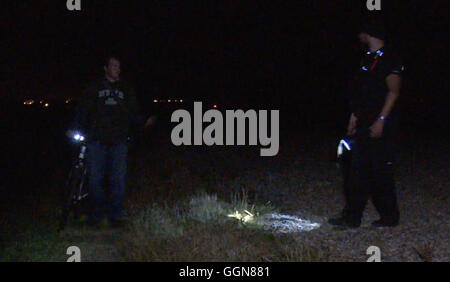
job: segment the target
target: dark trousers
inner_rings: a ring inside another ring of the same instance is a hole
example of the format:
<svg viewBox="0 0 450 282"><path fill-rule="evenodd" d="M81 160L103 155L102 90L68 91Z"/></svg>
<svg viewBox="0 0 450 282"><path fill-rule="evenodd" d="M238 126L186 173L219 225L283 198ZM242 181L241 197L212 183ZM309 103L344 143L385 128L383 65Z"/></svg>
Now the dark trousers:
<svg viewBox="0 0 450 282"><path fill-rule="evenodd" d="M380 138L371 138L365 135L356 138L355 144L353 145L351 159L348 170L344 176L344 191L346 203L343 213L344 216L355 222L360 223L365 207L370 197L379 214L381 219L390 222L395 222L399 220L399 213L395 188L393 169L393 145L389 135L385 135Z"/></svg>
<svg viewBox="0 0 450 282"><path fill-rule="evenodd" d="M119 219L122 212L122 201L125 191L126 182L127 160L128 147L126 142L122 142L114 145L106 145L95 142L88 143L88 155L87 159L89 183L89 193L91 205L90 220L95 221L99 221L103 219L106 211L108 214L108 220L113 221ZM107 187L103 186L107 183Z"/></svg>

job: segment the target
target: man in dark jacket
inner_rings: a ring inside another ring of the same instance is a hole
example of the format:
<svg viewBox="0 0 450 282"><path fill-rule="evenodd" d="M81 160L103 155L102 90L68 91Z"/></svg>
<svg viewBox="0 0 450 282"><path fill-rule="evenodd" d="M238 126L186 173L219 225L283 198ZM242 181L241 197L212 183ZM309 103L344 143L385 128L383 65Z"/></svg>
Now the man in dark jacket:
<svg viewBox="0 0 450 282"><path fill-rule="evenodd" d="M71 137L76 132L82 132L88 142L87 147L88 153L87 157L88 177L91 207L88 223L94 225L102 221L107 211L110 225L114 227L122 225L123 221L121 217L122 209L122 200L124 195L126 183L127 159L128 147L127 142L131 124L149 126L153 121L153 117L149 118L145 124L139 113L136 97L132 88L120 79L120 62L117 57L111 56L106 59L104 68L105 77L91 84L84 92L76 112L73 128L66 133ZM108 175L109 201L106 197L103 187L104 178Z"/></svg>
<svg viewBox="0 0 450 282"><path fill-rule="evenodd" d="M399 213L396 196L393 173L393 160L392 135L394 134L395 114L394 106L400 93L402 66L392 51L384 46L384 29L382 23L372 23L365 26L364 30L359 35L360 42L368 46L368 50L361 63L356 80L353 85L351 96L351 115L348 126L347 134L355 139L355 143L352 149L352 155L348 177L344 190L346 204L340 217L330 219L329 223L333 225L355 228L360 226L363 212L370 196L381 218L371 224L376 227L395 226L399 224Z"/></svg>

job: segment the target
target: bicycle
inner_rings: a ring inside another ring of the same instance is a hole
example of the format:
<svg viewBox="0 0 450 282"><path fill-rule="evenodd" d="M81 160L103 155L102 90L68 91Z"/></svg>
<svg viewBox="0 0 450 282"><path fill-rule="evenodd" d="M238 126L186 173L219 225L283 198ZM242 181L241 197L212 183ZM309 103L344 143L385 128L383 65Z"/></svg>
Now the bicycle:
<svg viewBox="0 0 450 282"><path fill-rule="evenodd" d="M87 146L86 141L84 136L76 132L73 137L75 141L80 143L80 151L69 173L66 184L66 188L63 203L62 215L59 227L58 232L63 230L66 226L68 222L70 216L73 212L73 219L76 220L79 216L81 203L88 197L88 189L86 184L87 176L86 160Z"/></svg>

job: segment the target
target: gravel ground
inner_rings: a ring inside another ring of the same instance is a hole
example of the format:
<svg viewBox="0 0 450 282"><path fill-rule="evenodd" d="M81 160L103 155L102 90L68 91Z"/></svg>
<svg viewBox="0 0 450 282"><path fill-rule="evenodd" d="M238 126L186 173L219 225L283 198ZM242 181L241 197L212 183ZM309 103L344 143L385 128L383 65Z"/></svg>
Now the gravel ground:
<svg viewBox="0 0 450 282"><path fill-rule="evenodd" d="M397 180L398 197L401 215L400 225L396 227L376 228L371 227L371 222L378 219L378 214L370 201L365 211L361 227L357 229L339 230L327 223L328 218L336 215L343 207L343 197L338 189L334 189L337 183L333 181L325 182L322 188L312 185L304 190L296 197L290 208L292 214L321 224L320 228L307 232L296 233L295 237L299 241L321 249L331 254L330 260L347 261L365 261L370 257L366 253L368 246L376 246L380 248L382 261L391 262L412 262L429 261L446 262L450 261L450 248L449 243L450 227L448 186L437 178L432 181L429 177L418 179L419 177L399 176ZM421 184L421 182L430 184L427 186Z"/></svg>
<svg viewBox="0 0 450 282"><path fill-rule="evenodd" d="M357 229L339 230L327 223L328 218L339 214L344 204L341 189L342 178L335 162L330 161L330 155L335 154L335 146L330 146L329 153L323 151L323 147L334 142L324 139L322 145L317 137L311 141L314 145L297 146L302 142L292 142L290 147L284 145L281 157L262 160L235 153L222 155L216 152L212 154L191 154L188 159L194 167L200 167L206 163L212 164L209 169L216 167L218 172L215 176L223 185L222 189L226 191L243 189L248 191L250 199L254 196L260 200L269 201L284 214L293 215L321 224L320 228L307 232L293 234L300 243L305 243L320 249L331 255L330 260L345 261L366 261L370 257L365 253L370 246L380 247L382 261L393 262L450 261L450 250L448 238L450 237L449 186L448 159L446 153L446 143L430 141L430 145L423 145L424 149L413 156L407 148L402 150L403 154L399 156L396 168L396 187L401 217L399 226L392 228L372 228L371 222L378 219L378 215L370 200L365 211L361 227ZM231 179L226 173L233 174L239 175Z"/></svg>

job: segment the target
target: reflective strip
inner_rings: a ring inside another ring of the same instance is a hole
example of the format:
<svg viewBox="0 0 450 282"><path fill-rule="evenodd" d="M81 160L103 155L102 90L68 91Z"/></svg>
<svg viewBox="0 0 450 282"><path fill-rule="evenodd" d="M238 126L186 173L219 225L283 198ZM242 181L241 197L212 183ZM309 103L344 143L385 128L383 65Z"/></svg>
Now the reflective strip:
<svg viewBox="0 0 450 282"><path fill-rule="evenodd" d="M337 157L339 158L342 154L343 152L342 147L343 146L339 145L337 151Z"/></svg>
<svg viewBox="0 0 450 282"><path fill-rule="evenodd" d="M380 50L377 50L376 54L379 56L383 56L384 52Z"/></svg>
<svg viewBox="0 0 450 282"><path fill-rule="evenodd" d="M342 144L348 149L346 150L351 150L351 149L350 145L345 141L347 140L342 139L340 142L340 144Z"/></svg>
<svg viewBox="0 0 450 282"><path fill-rule="evenodd" d="M351 149L351 148L349 144L348 144L346 140L342 139L341 139L338 146L337 153L338 159L343 153L343 147L345 147L349 152Z"/></svg>

